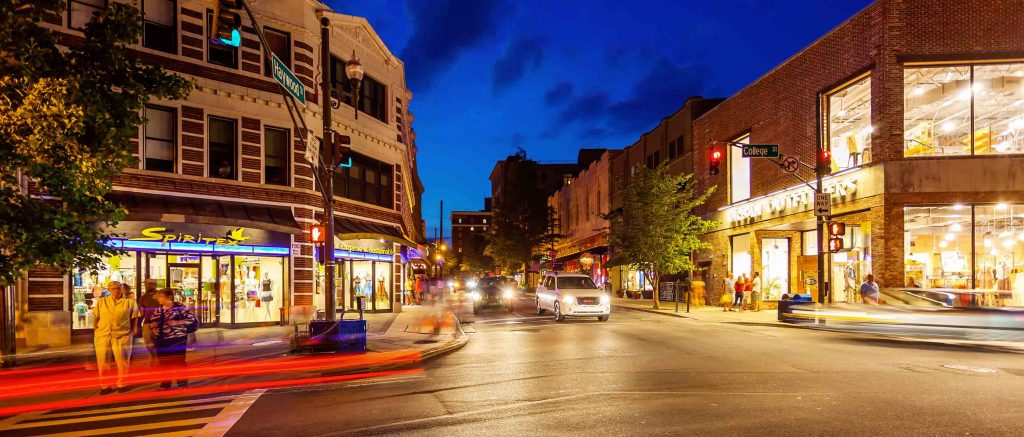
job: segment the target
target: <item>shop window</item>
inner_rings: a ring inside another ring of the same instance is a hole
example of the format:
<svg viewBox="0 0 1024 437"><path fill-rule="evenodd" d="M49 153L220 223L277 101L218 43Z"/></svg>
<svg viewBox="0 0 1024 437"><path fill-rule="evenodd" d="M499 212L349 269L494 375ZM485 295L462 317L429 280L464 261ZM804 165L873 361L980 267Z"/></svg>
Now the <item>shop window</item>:
<svg viewBox="0 0 1024 437"><path fill-rule="evenodd" d="M744 273L749 279L752 269L752 262L750 238L750 234L739 234L731 237L731 266L732 280Z"/></svg>
<svg viewBox="0 0 1024 437"><path fill-rule="evenodd" d="M68 21L70 29L80 30L84 30L86 24L90 22L95 14L97 14L107 6L107 0L69 0L67 4L68 10Z"/></svg>
<svg viewBox="0 0 1024 437"><path fill-rule="evenodd" d="M1024 64L1001 64L991 65L975 66L973 74L974 120L974 154L1019 154L1024 153L1024 82Z"/></svg>
<svg viewBox="0 0 1024 437"><path fill-rule="evenodd" d="M112 281L121 282L130 286L132 292L138 294L137 258L135 252L129 252L119 255L112 255L103 259L101 263L94 269L77 269L72 272L71 306L72 318L72 328L76 330L83 329L93 329L93 321L92 310L96 301L100 297L109 295L107 284Z"/></svg>
<svg viewBox="0 0 1024 437"><path fill-rule="evenodd" d="M883 286L900 286L938 288L960 288L964 289L972 287L972 241L971 208L959 205L928 207L904 207L904 242L905 284L883 284Z"/></svg>
<svg viewBox="0 0 1024 437"><path fill-rule="evenodd" d="M1001 204L975 207L975 288L989 290L999 290L998 294L991 296L989 300L998 299L998 304L1014 306L1024 306L1024 205ZM997 302L983 302L983 304L994 304Z"/></svg>
<svg viewBox="0 0 1024 437"><path fill-rule="evenodd" d="M237 163L237 147L236 120L209 117L209 136L208 165L210 177L233 180L237 179L236 167Z"/></svg>
<svg viewBox="0 0 1024 437"><path fill-rule="evenodd" d="M874 129L871 123L871 78L868 76L827 95L826 104L828 115L827 136L832 156L833 171L861 165L871 161L871 137Z"/></svg>
<svg viewBox="0 0 1024 437"><path fill-rule="evenodd" d="M852 303L859 302L858 296L860 284L864 281L867 274L871 273L870 240L870 223L865 222L860 224L846 226L846 232L843 236L843 250L831 255L831 296L833 302L841 302Z"/></svg>
<svg viewBox="0 0 1024 437"><path fill-rule="evenodd" d="M742 157L742 150L738 147L728 147L729 151L729 168L730 186L729 184L730 203L738 202L749 198L751 182L750 159ZM750 138L749 134L735 140L736 143L749 144Z"/></svg>
<svg viewBox="0 0 1024 437"><path fill-rule="evenodd" d="M142 168L146 170L174 173L176 168L175 160L177 147L175 142L177 121L176 112L172 109L146 105L145 110L146 123L143 129L144 140L142 144L141 160Z"/></svg>
<svg viewBox="0 0 1024 437"><path fill-rule="evenodd" d="M780 300L782 295L789 292L790 263L789 238L762 238L761 243L761 287L764 300ZM746 276L751 277L750 272Z"/></svg>
<svg viewBox="0 0 1024 437"><path fill-rule="evenodd" d="M280 308L284 303L284 277L286 258L273 257L234 256L234 275L235 279L234 298L234 323L250 323L275 322L280 320Z"/></svg>
<svg viewBox="0 0 1024 437"><path fill-rule="evenodd" d="M238 68L238 47L214 43L211 40L215 33L215 26L213 22L213 12L207 9L207 35L206 40L207 44L207 62L213 64L236 69Z"/></svg>
<svg viewBox="0 0 1024 437"><path fill-rule="evenodd" d="M144 47L173 54L177 54L177 45L176 0L143 0L142 6L143 14L143 32L142 43Z"/></svg>
<svg viewBox="0 0 1024 437"><path fill-rule="evenodd" d="M264 175L266 184L289 186L289 180L288 157L290 148L289 145L289 131L285 129L266 127L264 134L265 141L264 146L265 155L264 158Z"/></svg>
<svg viewBox="0 0 1024 437"><path fill-rule="evenodd" d="M971 103L970 80L970 67L940 67L938 68L909 68L904 71L905 118L904 127L904 156L961 155L970 154L970 107Z"/></svg>
<svg viewBox="0 0 1024 437"><path fill-rule="evenodd" d="M802 256L817 256L819 249L817 239L817 233L816 229L811 231L805 231L801 233L802 245Z"/></svg>
<svg viewBox="0 0 1024 437"><path fill-rule="evenodd" d="M291 67L291 45L290 34L270 28L264 26L264 36L273 54L277 56L290 70ZM266 57L264 57L264 75L268 77L272 77L272 70L271 61Z"/></svg>

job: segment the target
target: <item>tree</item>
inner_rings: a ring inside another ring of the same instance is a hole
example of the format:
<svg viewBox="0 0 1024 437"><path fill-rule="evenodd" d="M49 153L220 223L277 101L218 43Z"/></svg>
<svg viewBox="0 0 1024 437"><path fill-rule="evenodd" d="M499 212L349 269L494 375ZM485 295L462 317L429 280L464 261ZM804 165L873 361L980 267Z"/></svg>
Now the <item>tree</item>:
<svg viewBox="0 0 1024 437"><path fill-rule="evenodd" d="M11 1L0 1L0 91L0 222L0 284L12 284L22 271L35 265L45 265L64 270L97 264L112 251L103 244L109 235L93 225L102 222L109 229L125 216L124 209L105 198L112 188L112 178L134 163L132 139L143 121L142 107L152 96L177 100L186 97L192 83L157 66L143 64L127 47L139 41L142 30L142 17L138 8L112 1L85 26L83 40L65 49L58 47L53 31L37 23L66 9L63 0L38 0L16 10Z"/></svg>
<svg viewBox="0 0 1024 437"><path fill-rule="evenodd" d="M485 250L488 244L487 240L483 235L474 233L468 238L465 252L459 254L462 258L464 268L475 273L482 273L492 271L496 263L493 258L485 254Z"/></svg>
<svg viewBox="0 0 1024 437"><path fill-rule="evenodd" d="M693 189L692 175L670 175L667 166L663 164L652 170L640 167L629 183L622 190L623 209L620 214L609 215L610 223L609 243L614 249L614 257L622 264L631 266L642 272L649 283L654 283L654 309L659 308L659 279L664 275L693 271L695 267L690 255L697 250L711 248L710 244L700 239L701 235L714 229L718 224L694 214L693 210L704 203L713 192L714 187L698 195Z"/></svg>
<svg viewBox="0 0 1024 437"><path fill-rule="evenodd" d="M509 157L505 163L505 175L500 198L495 206L492 227L493 232L484 253L491 257L497 265L507 272L521 271L532 260L534 249L543 243L548 223L546 195L539 185L538 163L528 158L526 152L520 148L515 155Z"/></svg>

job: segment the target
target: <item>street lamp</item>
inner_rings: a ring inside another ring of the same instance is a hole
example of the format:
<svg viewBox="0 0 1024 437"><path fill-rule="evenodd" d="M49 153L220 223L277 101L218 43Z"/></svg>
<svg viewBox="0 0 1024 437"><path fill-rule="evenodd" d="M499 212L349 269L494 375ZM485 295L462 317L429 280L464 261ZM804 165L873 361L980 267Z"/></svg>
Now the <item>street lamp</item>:
<svg viewBox="0 0 1024 437"><path fill-rule="evenodd" d="M365 71L364 67L357 58L354 50L353 49L352 58L346 62L345 68L346 74L350 82L353 94L353 107L354 105L355 118L358 119L359 105L359 99L361 83L364 77Z"/></svg>

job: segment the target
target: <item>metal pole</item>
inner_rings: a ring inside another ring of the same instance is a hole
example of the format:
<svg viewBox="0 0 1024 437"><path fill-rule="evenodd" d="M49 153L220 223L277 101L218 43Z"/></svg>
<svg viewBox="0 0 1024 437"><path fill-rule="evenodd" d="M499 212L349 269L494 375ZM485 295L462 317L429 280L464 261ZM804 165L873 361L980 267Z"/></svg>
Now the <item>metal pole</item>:
<svg viewBox="0 0 1024 437"><path fill-rule="evenodd" d="M13 367L16 363L15 317L15 302L16 288L13 284L12 285L0 286L0 367L7 368Z"/></svg>
<svg viewBox="0 0 1024 437"><path fill-rule="evenodd" d="M334 145L332 130L330 95L331 78L330 71L330 20L323 16L320 21L321 25L321 106L323 117L323 151L322 155L326 155L328 164L325 169L324 193L325 203L324 214L326 223L324 223L326 235L324 239L325 293L326 320L331 321L335 320L336 314L336 294L334 264L334 240L335 236L333 178L335 162Z"/></svg>

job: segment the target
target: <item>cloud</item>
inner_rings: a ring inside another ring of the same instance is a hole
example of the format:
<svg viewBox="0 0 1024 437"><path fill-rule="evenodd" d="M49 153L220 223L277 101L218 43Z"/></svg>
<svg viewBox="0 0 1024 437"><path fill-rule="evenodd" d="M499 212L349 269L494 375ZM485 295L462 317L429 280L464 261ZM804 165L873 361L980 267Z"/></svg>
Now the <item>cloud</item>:
<svg viewBox="0 0 1024 437"><path fill-rule="evenodd" d="M460 54L494 37L499 23L508 5L504 0L433 0L429 1L409 0L406 5L412 22L413 32L401 56L407 68L407 79L413 89L420 89L429 87L437 77L455 63Z"/></svg>
<svg viewBox="0 0 1024 437"><path fill-rule="evenodd" d="M559 120L564 123L569 123L581 120L603 118L606 114L609 103L609 99L607 95L599 92L576 97L569 101L567 105L560 114Z"/></svg>
<svg viewBox="0 0 1024 437"><path fill-rule="evenodd" d="M507 48L504 55L493 64L492 71L493 87L494 91L500 91L520 80L528 71L536 69L543 62L544 54L544 48L540 39L522 38L511 43Z"/></svg>
<svg viewBox="0 0 1024 437"><path fill-rule="evenodd" d="M547 90L544 97L545 101L548 105L554 105L564 103L569 98L570 98L573 92L573 85L568 82L562 82Z"/></svg>

